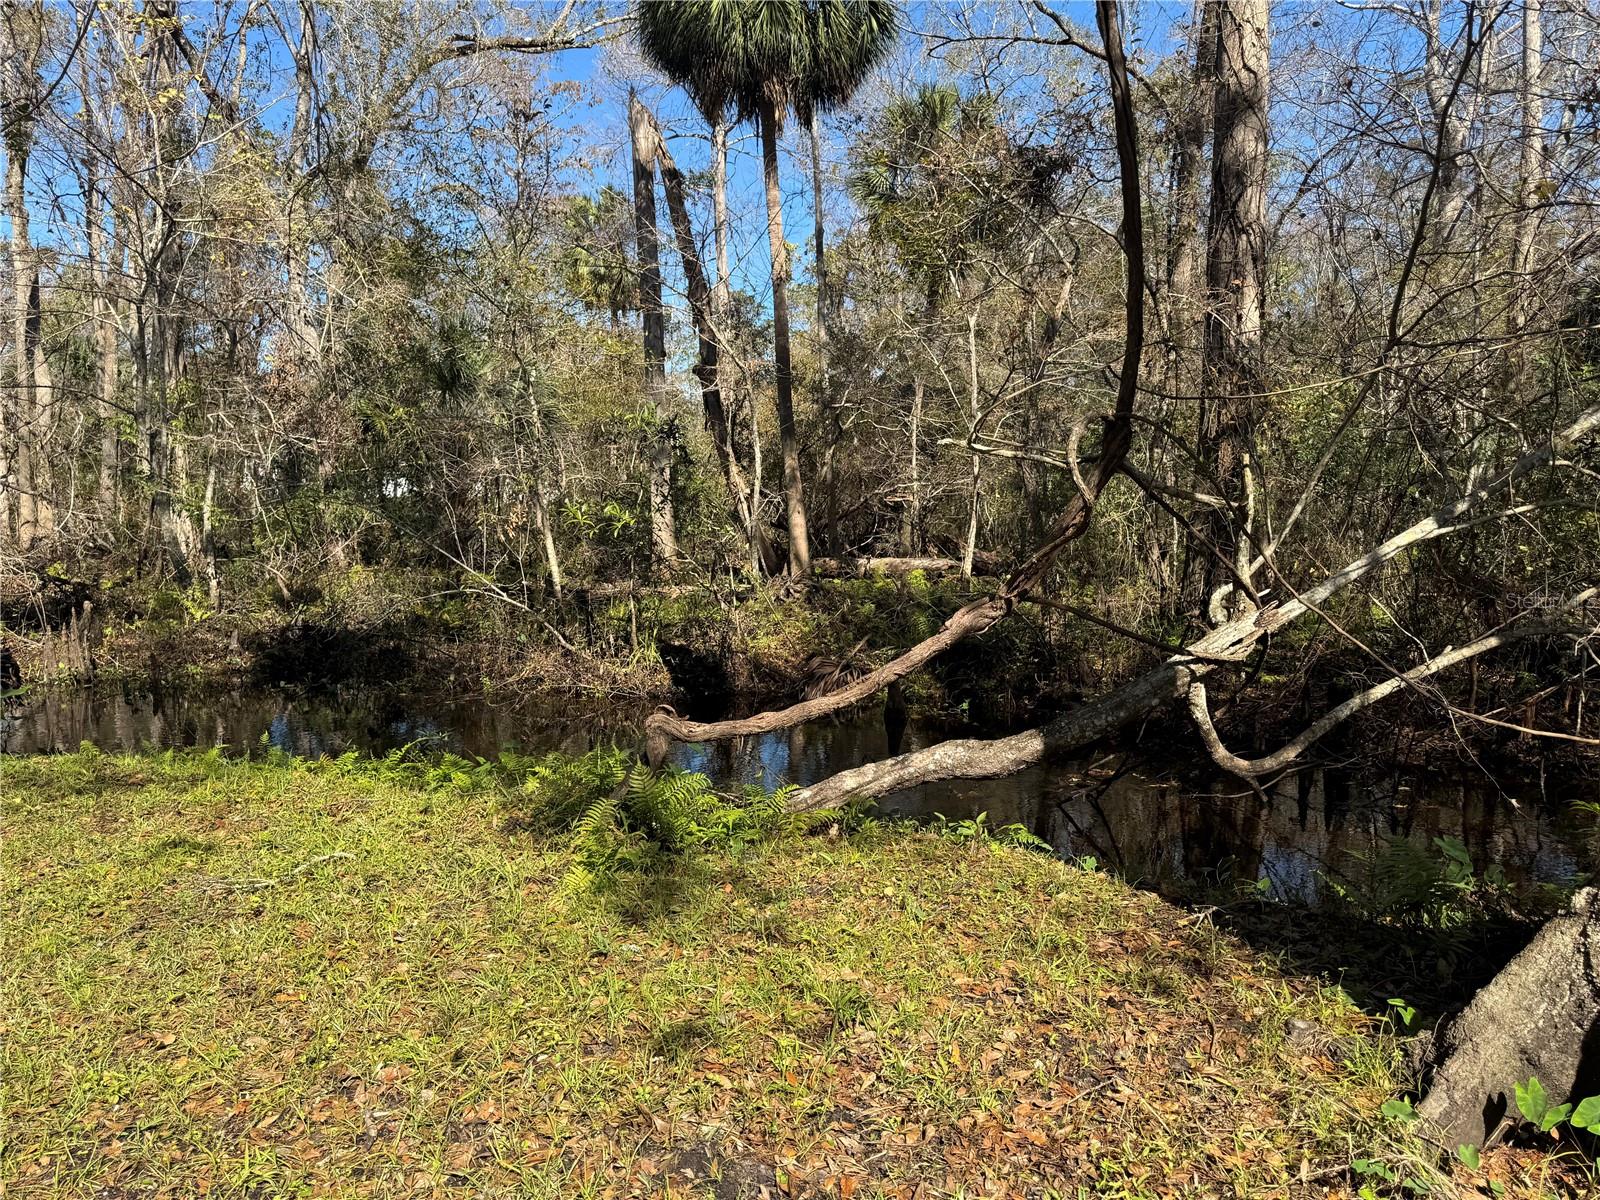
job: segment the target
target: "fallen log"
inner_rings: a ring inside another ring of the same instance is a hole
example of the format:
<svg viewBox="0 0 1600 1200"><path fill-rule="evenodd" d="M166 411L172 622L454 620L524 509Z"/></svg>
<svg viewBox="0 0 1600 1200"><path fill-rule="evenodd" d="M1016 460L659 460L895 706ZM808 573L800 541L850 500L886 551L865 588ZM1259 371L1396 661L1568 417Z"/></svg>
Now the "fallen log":
<svg viewBox="0 0 1600 1200"><path fill-rule="evenodd" d="M875 574L902 576L917 571L933 574L941 574L961 570L961 560L951 558L907 556L898 557L841 556L815 559L812 564L813 574L823 577L842 578L864 578ZM1003 575L1005 568L999 555L986 552L977 552L974 556L974 568L979 573L989 575Z"/></svg>
<svg viewBox="0 0 1600 1200"><path fill-rule="evenodd" d="M1430 1089L1417 1110L1447 1148L1464 1143L1482 1146L1499 1135L1509 1114L1513 1123L1519 1118L1512 1105L1516 1087L1536 1076L1554 1106L1600 1091L1600 1027L1600 889L1586 888L1576 894L1567 910L1548 921L1532 942L1485 986L1447 1028L1441 1040L1442 1053Z"/></svg>
<svg viewBox="0 0 1600 1200"><path fill-rule="evenodd" d="M1223 663L1245 659L1259 640L1318 608L1326 600L1419 544L1482 522L1473 511L1506 494L1533 471L1563 459L1569 450L1600 432L1599 404L1584 412L1543 446L1524 455L1503 472L1392 537L1286 602L1249 612L1211 631L1156 667L1097 700L1062 715L1044 727L998 739L959 739L848 770L793 793L790 804L799 809L831 807L848 799L874 799L923 784L954 779L998 778L1081 749L1170 702L1188 697L1191 688ZM853 686L870 696L874 680L870 675ZM759 718L752 718L750 732L764 732Z"/></svg>

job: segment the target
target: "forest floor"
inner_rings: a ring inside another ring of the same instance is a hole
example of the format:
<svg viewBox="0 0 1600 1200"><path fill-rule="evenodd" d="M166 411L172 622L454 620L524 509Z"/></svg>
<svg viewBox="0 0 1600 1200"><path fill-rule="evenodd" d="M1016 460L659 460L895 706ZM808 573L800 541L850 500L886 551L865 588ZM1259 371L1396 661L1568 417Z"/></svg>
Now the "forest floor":
<svg viewBox="0 0 1600 1200"><path fill-rule="evenodd" d="M762 844L736 857L705 855L602 896L565 893L566 840L519 833L492 791L424 786L344 763L232 762L212 753L140 758L82 754L0 761L4 822L4 1140L0 1168L13 1196L832 1196L1053 1195L1264 1197L1352 1194L1358 1158L1447 1194L1530 1196L1578 1194L1549 1158L1502 1152L1451 1181L1381 1106L1402 1086L1396 1039L1333 985L1292 974L1196 917L1110 878L1035 853L883 826Z"/></svg>

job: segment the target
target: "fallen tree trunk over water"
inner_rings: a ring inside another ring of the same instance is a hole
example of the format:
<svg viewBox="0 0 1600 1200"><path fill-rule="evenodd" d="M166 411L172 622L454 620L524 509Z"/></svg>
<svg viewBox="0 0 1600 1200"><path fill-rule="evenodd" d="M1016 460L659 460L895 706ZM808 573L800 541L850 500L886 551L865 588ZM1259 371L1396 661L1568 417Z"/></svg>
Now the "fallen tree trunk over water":
<svg viewBox="0 0 1600 1200"><path fill-rule="evenodd" d="M1600 1079L1582 1077L1600 1071L1600 890L1588 888L1577 893L1567 911L1551 919L1530 944L1495 977L1450 1024L1442 1040L1443 1054L1432 1084L1418 1111L1435 1129L1446 1147L1463 1143L1481 1145L1497 1136L1504 1118L1519 1119L1512 1099L1516 1088L1536 1076L1554 1107L1600 1089Z"/></svg>
<svg viewBox="0 0 1600 1200"><path fill-rule="evenodd" d="M1330 597L1415 546L1482 521L1471 513L1509 492L1521 480L1600 432L1600 404L1586 411L1542 447L1523 456L1504 472L1396 535L1287 602L1242 615L1207 634L1151 670L1097 700L1065 714L1041 728L998 739L958 739L842 772L793 794L791 804L800 809L830 807L851 798L872 799L935 781L1002 777L1083 748L1172 701L1187 697L1191 688L1222 663L1244 659L1260 639L1317 608Z"/></svg>

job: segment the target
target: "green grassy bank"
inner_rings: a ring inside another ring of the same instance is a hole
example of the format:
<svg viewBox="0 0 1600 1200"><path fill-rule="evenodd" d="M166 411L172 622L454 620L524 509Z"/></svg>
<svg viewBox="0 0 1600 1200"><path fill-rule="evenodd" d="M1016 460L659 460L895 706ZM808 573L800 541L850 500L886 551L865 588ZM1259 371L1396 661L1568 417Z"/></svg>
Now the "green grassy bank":
<svg viewBox="0 0 1600 1200"><path fill-rule="evenodd" d="M1286 974L1206 923L1114 879L1026 851L881 826L761 842L737 854L703 854L597 894L570 889L570 836L528 834L504 794L471 777L405 775L343 763L237 763L206 755L127 759L85 752L67 757L0 760L4 815L4 1177L11 1196L535 1196L690 1195L1259 1197L1339 1194L1359 1184L1348 1164L1379 1152L1409 1171L1404 1139L1379 1108L1397 1089L1397 1046L1334 986Z"/></svg>

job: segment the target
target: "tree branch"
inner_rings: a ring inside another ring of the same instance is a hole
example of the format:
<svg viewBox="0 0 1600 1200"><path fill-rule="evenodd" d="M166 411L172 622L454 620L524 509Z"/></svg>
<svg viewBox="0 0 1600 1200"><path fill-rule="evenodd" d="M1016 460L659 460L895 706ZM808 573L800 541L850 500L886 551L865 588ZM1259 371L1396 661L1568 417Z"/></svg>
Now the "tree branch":
<svg viewBox="0 0 1600 1200"><path fill-rule="evenodd" d="M1408 686L1512 641L1557 631L1553 627L1543 624L1493 632L1461 647L1448 649L1403 673L1394 676L1346 700L1323 715L1275 752L1249 761L1228 751L1211 721L1205 684L1197 681L1189 690L1188 701L1190 712L1202 740L1214 762L1231 773L1250 780L1284 768L1343 721ZM1595 596L1598 589L1590 588L1560 606L1560 611L1569 611Z"/></svg>
<svg viewBox="0 0 1600 1200"><path fill-rule="evenodd" d="M1345 587L1368 576L1407 549L1471 524L1460 519L1474 508L1505 493L1530 473L1559 460L1572 446L1588 441L1600 428L1600 404L1585 411L1540 448L1525 455L1485 484L1404 530L1288 602L1248 613L1211 631L1163 663L1101 698L1064 714L1043 727L1003 738L954 740L837 774L794 794L790 804L797 809L829 808L849 798L873 799L910 787L943 780L1001 777L1082 748L1171 701L1182 697L1221 661L1243 660L1258 640L1282 628Z"/></svg>

